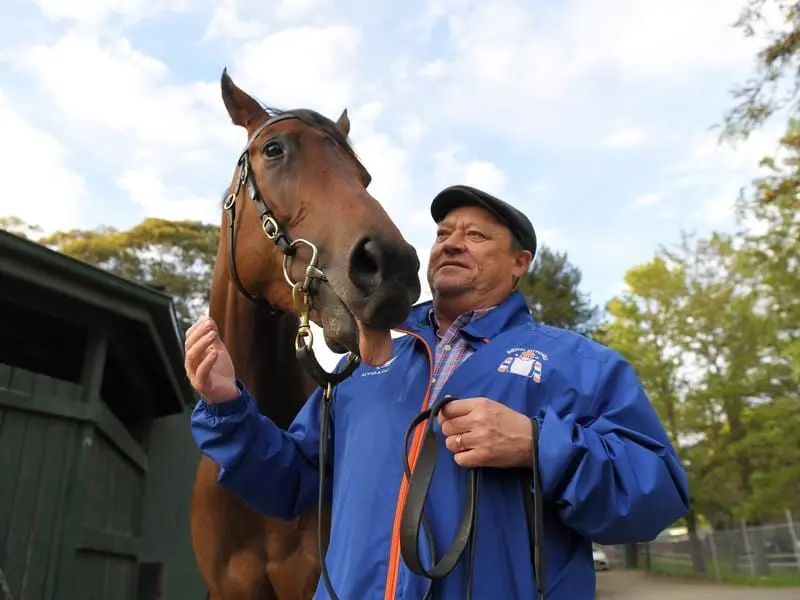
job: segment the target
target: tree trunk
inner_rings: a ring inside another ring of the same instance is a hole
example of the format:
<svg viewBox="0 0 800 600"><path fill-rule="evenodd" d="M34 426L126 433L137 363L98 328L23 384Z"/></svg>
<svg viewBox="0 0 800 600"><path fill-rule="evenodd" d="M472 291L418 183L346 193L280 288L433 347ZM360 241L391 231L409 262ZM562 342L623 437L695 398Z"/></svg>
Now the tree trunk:
<svg viewBox="0 0 800 600"><path fill-rule="evenodd" d="M638 569L638 543L630 543L625 545L626 565L627 569Z"/></svg>
<svg viewBox="0 0 800 600"><path fill-rule="evenodd" d="M692 501L689 511L686 516L687 530L690 546L690 551L694 573L707 573L702 544L697 535L697 522L695 510Z"/></svg>

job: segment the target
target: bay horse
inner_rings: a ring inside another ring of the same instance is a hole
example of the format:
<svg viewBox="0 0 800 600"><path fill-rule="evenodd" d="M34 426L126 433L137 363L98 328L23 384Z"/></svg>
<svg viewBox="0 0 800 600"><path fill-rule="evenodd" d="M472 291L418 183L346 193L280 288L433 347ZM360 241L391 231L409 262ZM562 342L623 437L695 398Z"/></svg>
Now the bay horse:
<svg viewBox="0 0 800 600"><path fill-rule="evenodd" d="M286 429L320 380L320 368L313 357L308 319L322 326L326 343L336 353L350 353L342 378L361 360L376 366L389 359L391 351L390 329L399 325L420 296L419 257L375 198L366 189L371 179L349 142L350 123L346 108L336 122L308 109L282 111L266 108L236 86L224 68L221 79L221 96L232 123L247 130L247 142L236 165L223 207L223 220L211 286L209 311L232 358L236 373L258 400L258 411ZM196 474L190 517L192 542L199 570L211 600L310 600L316 589L322 569L317 544L318 525L326 545L330 529L330 507L310 510L292 522L260 515L218 483L219 467L202 455ZM305 371L299 361L304 347L309 358Z"/></svg>

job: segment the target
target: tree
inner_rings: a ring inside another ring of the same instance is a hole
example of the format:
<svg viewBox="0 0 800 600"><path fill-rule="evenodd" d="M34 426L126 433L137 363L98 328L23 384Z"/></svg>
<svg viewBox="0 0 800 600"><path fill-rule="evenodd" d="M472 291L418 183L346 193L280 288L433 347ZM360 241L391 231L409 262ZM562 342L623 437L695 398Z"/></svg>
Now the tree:
<svg viewBox="0 0 800 600"><path fill-rule="evenodd" d="M752 189L739 197L738 213L741 230L743 264L752 279L757 280L762 303L774 326L767 363L763 367L776 382L771 403L753 412L748 426L750 434L742 444L742 451L758 458L760 465L753 477L753 494L747 503L747 514L760 514L763 507L780 506L790 497L800 497L800 120L791 119L780 144L779 157L764 159L761 164L769 172L755 180ZM783 377L777 379L777 368Z"/></svg>
<svg viewBox="0 0 800 600"><path fill-rule="evenodd" d="M38 243L113 273L138 282L161 287L174 298L178 315L186 326L206 311L219 235L219 226L188 220L176 221L148 218L127 230L101 226L95 229L75 229L57 232L37 238ZM12 217L3 220L2 226L17 234L33 229L20 220Z"/></svg>
<svg viewBox="0 0 800 600"><path fill-rule="evenodd" d="M740 237L716 233L704 240L685 235L677 248L661 249L650 263L631 269L626 276L627 292L609 302L608 311L612 318L602 339L627 357L637 371L689 474L692 503L686 522L692 534L701 515L719 526L743 517L758 522L785 507L786 484L799 471L800 457L798 409L785 399L788 393L797 394L788 361L781 357L776 342L783 330L783 322L765 304L761 274L749 268L749 257ZM696 572L706 570L696 538L692 557ZM756 550L756 565L760 573L768 572L768 565L760 550Z"/></svg>
<svg viewBox="0 0 800 600"><path fill-rule="evenodd" d="M761 126L775 113L785 108L789 109L790 114L797 114L800 104L797 97L800 90L800 0L747 0L734 26L742 30L745 36L751 38L760 35L767 39L766 45L758 52L755 72L745 83L734 88L731 92L737 103L724 114L723 137L730 139L746 139L752 131ZM769 26L767 16L771 13L777 15L782 24L780 28Z"/></svg>
<svg viewBox="0 0 800 600"><path fill-rule="evenodd" d="M8 216L6 217L0 217L0 229L7 231L25 239L39 238L43 233L42 229L37 226L28 224L21 219L15 216Z"/></svg>
<svg viewBox="0 0 800 600"><path fill-rule="evenodd" d="M595 334L599 325L599 309L591 304L588 295L579 290L582 277L581 271L569 262L566 253L556 253L543 246L539 250L532 269L521 278L519 288L525 297L534 319L545 324L572 330L588 336Z"/></svg>
<svg viewBox="0 0 800 600"><path fill-rule="evenodd" d="M683 462L687 463L686 433L696 428L686 407L686 400L690 386L686 358L678 343L689 292L685 271L668 263L666 257L657 255L652 261L629 270L625 275L626 291L608 303L607 311L612 319L603 332L602 341L619 352L633 365L665 427L666 431ZM706 572L702 549L696 537L692 536L692 558L695 571ZM687 520L688 530L693 534L697 525L695 493L693 495ZM635 547L627 549L630 559L635 563L636 553Z"/></svg>
<svg viewBox="0 0 800 600"><path fill-rule="evenodd" d="M776 341L782 357L791 363L797 381L800 385L800 119L791 119L780 142L779 157L762 159L761 165L768 170L768 174L756 179L750 193L744 192L740 195L738 206L739 223L743 226L741 234L744 241L747 266L753 276L760 279L762 293L774 316L781 324L781 334Z"/></svg>

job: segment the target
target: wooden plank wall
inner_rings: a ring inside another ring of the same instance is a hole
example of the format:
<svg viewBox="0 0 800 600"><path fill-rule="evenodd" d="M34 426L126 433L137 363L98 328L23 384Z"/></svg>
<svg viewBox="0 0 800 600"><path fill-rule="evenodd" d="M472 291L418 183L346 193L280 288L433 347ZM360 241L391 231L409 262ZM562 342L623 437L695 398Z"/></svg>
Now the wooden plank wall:
<svg viewBox="0 0 800 600"><path fill-rule="evenodd" d="M81 423L76 420L55 418L41 411L19 410L15 406L75 405L81 392L79 386L0 364L0 503L0 564L6 576L14 600L50 599L54 597L57 586L65 506L70 487L70 476L76 452L80 445L79 435Z"/></svg>
<svg viewBox="0 0 800 600"><path fill-rule="evenodd" d="M148 458L102 402L86 402L81 386L0 364L0 485L0 567L5 572L13 598L17 600L110 600L135 600L144 489Z"/></svg>

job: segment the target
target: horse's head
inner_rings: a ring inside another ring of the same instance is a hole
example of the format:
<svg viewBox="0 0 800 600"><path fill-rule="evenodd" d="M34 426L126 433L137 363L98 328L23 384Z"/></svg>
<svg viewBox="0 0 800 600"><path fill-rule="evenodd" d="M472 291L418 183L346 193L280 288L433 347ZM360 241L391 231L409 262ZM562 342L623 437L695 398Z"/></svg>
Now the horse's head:
<svg viewBox="0 0 800 600"><path fill-rule="evenodd" d="M374 197L367 190L370 178L348 143L350 124L346 109L335 123L311 110L268 111L235 84L224 70L221 80L222 98L233 123L247 130L248 140L232 180L225 208L235 207L235 257L231 276L238 279L247 294L264 299L276 308L296 313L290 282L303 282L316 248L316 270L311 269L312 320L323 327L326 342L336 352L352 351L369 364L379 364L389 359L390 343L389 329L401 323L420 294L419 257Z"/></svg>

